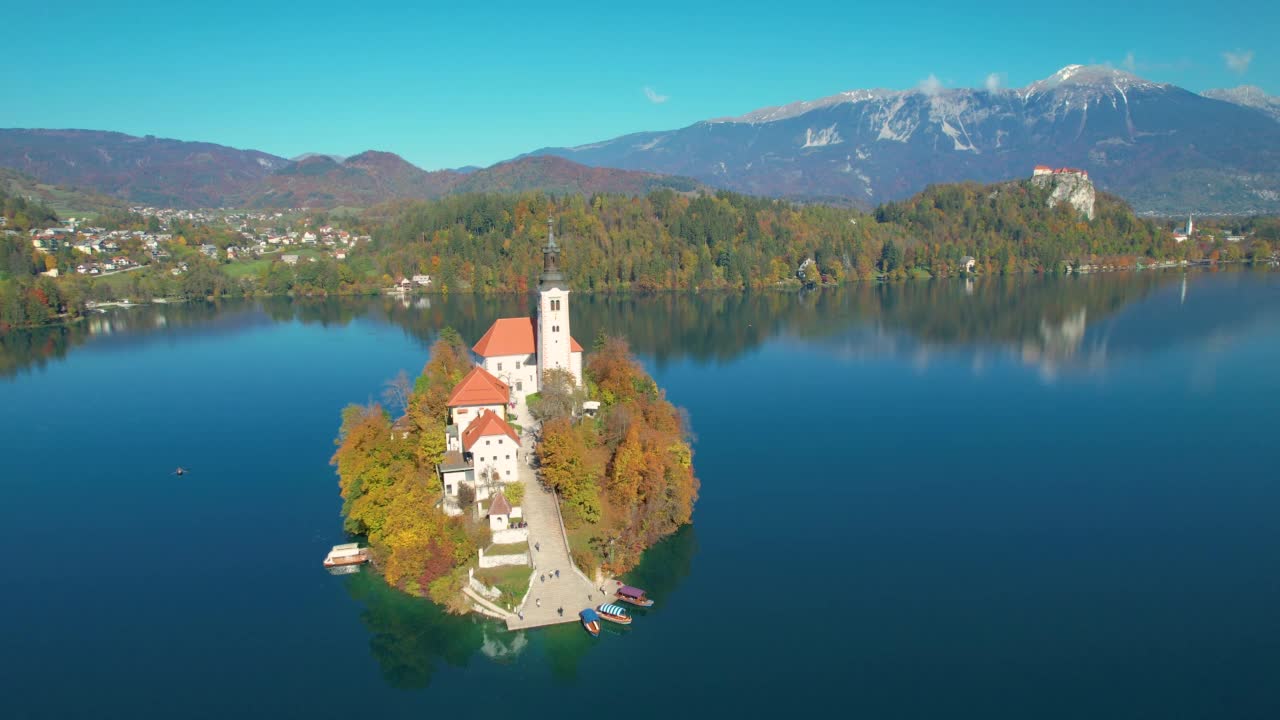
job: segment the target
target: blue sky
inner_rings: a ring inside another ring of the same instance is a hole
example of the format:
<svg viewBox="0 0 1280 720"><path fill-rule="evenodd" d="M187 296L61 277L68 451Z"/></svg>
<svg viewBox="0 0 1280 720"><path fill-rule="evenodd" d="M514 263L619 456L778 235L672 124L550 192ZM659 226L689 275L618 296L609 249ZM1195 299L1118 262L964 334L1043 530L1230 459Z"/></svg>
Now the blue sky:
<svg viewBox="0 0 1280 720"><path fill-rule="evenodd" d="M582 144L636 131L675 128L705 119L863 87L910 88L933 75L946 86L981 86L993 72L1009 86L1025 85L1071 63L1108 63L1196 91L1248 83L1280 95L1280 52L1271 41L1280 22L1280 2L1008 2L781 2L512 3L501 0L444 3L434 0L400 6L369 2L250 3L228 0L208 9L142 0L134 3L21 3L5 9L6 39L0 64L0 127L76 127L202 140L289 156L311 151L348 155L368 149L390 150L427 169L490 164L542 146Z"/></svg>

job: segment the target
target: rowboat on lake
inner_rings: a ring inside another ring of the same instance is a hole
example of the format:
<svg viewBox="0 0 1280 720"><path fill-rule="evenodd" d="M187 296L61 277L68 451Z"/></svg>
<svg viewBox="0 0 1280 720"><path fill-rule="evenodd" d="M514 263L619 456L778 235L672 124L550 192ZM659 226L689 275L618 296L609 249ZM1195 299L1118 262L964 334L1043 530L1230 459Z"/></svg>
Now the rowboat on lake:
<svg viewBox="0 0 1280 720"><path fill-rule="evenodd" d="M347 543L334 546L322 562L326 568L330 568L363 564L369 560L369 548L361 548L358 543Z"/></svg>
<svg viewBox="0 0 1280 720"><path fill-rule="evenodd" d="M628 625L632 623L632 617L628 615L626 609L616 604L608 603L597 606L597 611L600 617L611 622L619 624Z"/></svg>
<svg viewBox="0 0 1280 720"><path fill-rule="evenodd" d="M616 595L616 599L642 607L650 607L654 604L653 600L646 597L644 590L630 586L624 585L617 588Z"/></svg>
<svg viewBox="0 0 1280 720"><path fill-rule="evenodd" d="M593 609L589 608L580 611L580 619L585 630L594 637L598 637L600 632L600 618Z"/></svg>

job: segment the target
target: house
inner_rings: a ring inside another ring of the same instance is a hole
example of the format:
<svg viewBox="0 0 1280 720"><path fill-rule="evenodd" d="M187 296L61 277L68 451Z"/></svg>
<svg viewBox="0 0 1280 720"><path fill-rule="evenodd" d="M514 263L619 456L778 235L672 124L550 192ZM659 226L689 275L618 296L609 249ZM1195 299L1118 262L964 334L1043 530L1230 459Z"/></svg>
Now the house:
<svg viewBox="0 0 1280 720"><path fill-rule="evenodd" d="M467 462L460 451L446 452L441 461L436 467L444 489L444 508L446 513L452 516L461 515L462 509L458 503L458 493L462 486L466 485L474 488L475 483L474 472L471 463Z"/></svg>
<svg viewBox="0 0 1280 720"><path fill-rule="evenodd" d="M465 435L467 428L486 410L504 416L510 401L510 389L507 385L480 366L476 366L455 387L447 402L452 423L457 426L460 436Z"/></svg>
<svg viewBox="0 0 1280 720"><path fill-rule="evenodd" d="M409 435L417 430L415 423L406 415L403 415L392 424L391 431L392 438L406 439Z"/></svg>
<svg viewBox="0 0 1280 720"><path fill-rule="evenodd" d="M414 284L425 287L431 285L432 280L430 275L420 274L415 274L411 279Z"/></svg>
<svg viewBox="0 0 1280 720"><path fill-rule="evenodd" d="M281 256L281 261L289 265L296 265L298 261L299 256L295 254L286 254Z"/></svg>
<svg viewBox="0 0 1280 720"><path fill-rule="evenodd" d="M462 433L461 438L464 456L470 456L475 477L483 481L490 479L495 472L499 482L510 482L516 479L521 442L515 430L501 416L489 409L483 409Z"/></svg>
<svg viewBox="0 0 1280 720"><path fill-rule="evenodd" d="M965 272L974 272L976 265L976 259L971 256L965 256L960 259L960 269Z"/></svg>

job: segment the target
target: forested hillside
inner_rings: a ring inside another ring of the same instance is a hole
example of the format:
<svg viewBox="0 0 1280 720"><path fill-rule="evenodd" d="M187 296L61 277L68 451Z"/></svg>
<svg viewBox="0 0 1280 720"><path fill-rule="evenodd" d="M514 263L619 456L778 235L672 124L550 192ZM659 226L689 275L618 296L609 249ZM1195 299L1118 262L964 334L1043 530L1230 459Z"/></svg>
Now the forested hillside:
<svg viewBox="0 0 1280 720"><path fill-rule="evenodd" d="M958 272L961 258L973 255L981 272L1056 271L1064 264L1132 263L1134 258L1181 259L1201 252L1195 243L1175 244L1163 225L1136 217L1119 199L1099 193L1096 218L1090 221L1068 205L1048 206L1049 190L1020 181L993 185L966 184L931 187L907 201L885 204L873 214L823 205L800 205L724 192L693 197L662 189L643 197L611 196L551 198L538 194L509 196L473 195L380 208L374 248L380 270L393 277L427 272L437 278L437 287L452 290L525 291L541 264L540 247L549 215L555 218L558 237L565 239L564 264L574 287L583 291L675 289L740 289L794 282L805 261L814 260L824 281L833 282L876 274L945 276ZM810 266L804 280L817 279Z"/></svg>

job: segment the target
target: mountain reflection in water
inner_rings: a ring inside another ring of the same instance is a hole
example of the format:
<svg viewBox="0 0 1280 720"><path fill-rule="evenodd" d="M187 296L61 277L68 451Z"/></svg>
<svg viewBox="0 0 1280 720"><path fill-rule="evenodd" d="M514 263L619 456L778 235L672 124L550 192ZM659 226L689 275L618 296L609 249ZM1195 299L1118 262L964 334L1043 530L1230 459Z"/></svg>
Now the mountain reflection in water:
<svg viewBox="0 0 1280 720"><path fill-rule="evenodd" d="M625 335L635 350L661 366L681 358L729 360L759 347L771 337L782 336L851 356L902 355L924 365L933 351L971 352L979 369L990 352L1012 352L1051 375L1063 368L1099 369L1117 354L1136 355L1222 331L1221 323L1240 328L1256 322L1276 290L1264 270L1235 269L1228 271L1110 273L1077 277L1038 276L853 285L809 291L738 294L582 295L574 301L574 332L584 342L600 333ZM451 295L411 297L235 300L116 308L68 326L13 331L0 336L0 376L9 376L63 357L87 341L105 345L165 340L176 336L232 334L282 321L340 327L358 318L393 323L428 344L445 324L455 327L467 341L477 340L494 317L527 314L532 300L522 296ZM1227 296L1236 311L1223 318L1215 305ZM1113 344L1114 330L1124 327L1121 346ZM1147 298L1160 298L1159 307L1143 307Z"/></svg>

